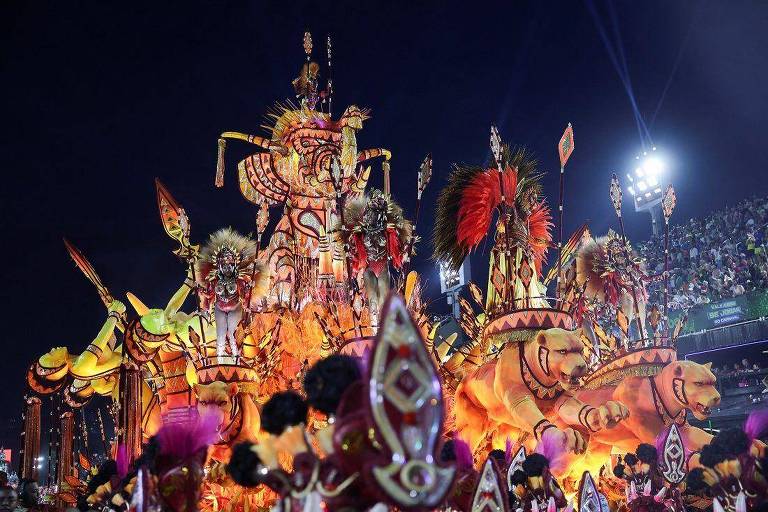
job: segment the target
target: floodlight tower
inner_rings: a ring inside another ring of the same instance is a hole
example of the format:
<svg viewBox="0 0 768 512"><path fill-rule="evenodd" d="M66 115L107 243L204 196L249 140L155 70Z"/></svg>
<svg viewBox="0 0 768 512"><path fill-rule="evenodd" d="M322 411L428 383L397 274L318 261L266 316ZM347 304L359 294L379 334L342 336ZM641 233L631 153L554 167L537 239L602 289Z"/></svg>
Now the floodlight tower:
<svg viewBox="0 0 768 512"><path fill-rule="evenodd" d="M651 217L653 235L659 235L661 231L662 218L661 205L663 196L662 175L665 169L665 164L656 152L657 147L653 146L650 152L645 151L640 155L636 156L636 165L634 170L626 174L631 184L626 188L633 198L633 202L636 212L648 212Z"/></svg>
<svg viewBox="0 0 768 512"><path fill-rule="evenodd" d="M470 280L470 267L469 258L465 258L458 270L454 270L449 263L443 261L439 262L439 271L440 277L441 293L446 294L448 304L452 306L452 313L455 319L460 319L460 308L458 299L461 288Z"/></svg>

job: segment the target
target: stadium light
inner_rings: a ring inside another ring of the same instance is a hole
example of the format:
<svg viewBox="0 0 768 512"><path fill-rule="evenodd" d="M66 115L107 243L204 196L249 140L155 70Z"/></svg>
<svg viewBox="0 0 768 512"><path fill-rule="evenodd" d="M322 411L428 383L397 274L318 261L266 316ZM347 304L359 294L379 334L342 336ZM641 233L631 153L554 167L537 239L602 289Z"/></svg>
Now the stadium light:
<svg viewBox="0 0 768 512"><path fill-rule="evenodd" d="M654 234L660 229L658 221L660 217L660 205L663 195L662 177L666 168L666 164L657 151L657 146L652 146L650 151L646 150L635 156L636 163L633 171L626 174L630 182L627 190L633 198L633 202L636 211L648 211L651 215Z"/></svg>
<svg viewBox="0 0 768 512"><path fill-rule="evenodd" d="M440 277L441 293L446 294L448 304L452 306L452 314L457 320L460 316L460 309L458 301L461 288L470 280L470 267L469 258L466 258L458 269L454 270L449 263L443 261L439 262L439 273Z"/></svg>

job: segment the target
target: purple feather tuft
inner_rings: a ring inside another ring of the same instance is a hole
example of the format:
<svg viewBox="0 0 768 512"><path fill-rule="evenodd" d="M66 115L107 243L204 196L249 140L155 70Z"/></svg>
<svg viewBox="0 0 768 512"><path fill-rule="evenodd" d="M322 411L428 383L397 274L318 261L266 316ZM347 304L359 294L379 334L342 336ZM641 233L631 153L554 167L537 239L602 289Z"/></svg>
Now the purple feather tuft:
<svg viewBox="0 0 768 512"><path fill-rule="evenodd" d="M192 456L216 441L218 432L219 420L217 416L208 414L185 423L175 423L163 426L157 435L161 455L174 457L182 459Z"/></svg>
<svg viewBox="0 0 768 512"><path fill-rule="evenodd" d="M454 448L457 468L462 469L468 469L473 467L473 457L469 445L458 437L454 438Z"/></svg>
<svg viewBox="0 0 768 512"><path fill-rule="evenodd" d="M121 480L128 474L129 466L129 462L128 457L127 448L124 444L120 444L117 449L116 457L116 461L117 473Z"/></svg>
<svg viewBox="0 0 768 512"><path fill-rule="evenodd" d="M744 426L744 431L751 440L759 439L761 435L765 433L768 428L768 408L755 411L750 414Z"/></svg>
<svg viewBox="0 0 768 512"><path fill-rule="evenodd" d="M535 452L544 456L548 459L550 470L557 473L565 470L567 463L567 452L564 446L564 440L555 429L547 429L535 449Z"/></svg>
<svg viewBox="0 0 768 512"><path fill-rule="evenodd" d="M507 436L505 443L505 464L508 468L511 463L514 456L513 451L513 443L511 439Z"/></svg>

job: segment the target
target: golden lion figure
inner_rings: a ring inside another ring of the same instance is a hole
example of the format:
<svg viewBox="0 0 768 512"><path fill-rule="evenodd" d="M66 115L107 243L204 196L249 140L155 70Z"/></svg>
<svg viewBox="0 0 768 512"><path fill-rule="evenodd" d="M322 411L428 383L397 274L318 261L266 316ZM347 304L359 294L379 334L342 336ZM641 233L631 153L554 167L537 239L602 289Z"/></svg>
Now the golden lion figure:
<svg viewBox="0 0 768 512"><path fill-rule="evenodd" d="M231 447L238 443L246 441L254 442L260 428L260 414L252 395L240 389L237 383L227 383L220 381L215 381L208 384L195 384L193 388L197 396L197 410L200 415L214 415L218 418L219 434L219 441L212 446L210 456L217 461L225 461L229 459Z"/></svg>
<svg viewBox="0 0 768 512"><path fill-rule="evenodd" d="M620 450L633 451L639 443L654 443L657 435L673 423L677 423L686 448L694 452L710 442L713 436L701 429L687 424L686 414L689 410L698 420L706 420L713 409L720 404L720 395L715 386L716 378L710 369L711 363L702 365L692 361L672 361L657 374L649 377L633 376L624 378L616 386L606 386L593 390L583 390L578 393L579 398L590 404L602 403L606 400L616 400L629 405L630 417L615 429L595 433L590 440L590 451L609 453L614 446Z"/></svg>
<svg viewBox="0 0 768 512"><path fill-rule="evenodd" d="M576 333L556 328L539 331L534 338L523 342L507 345L495 359L486 363L465 377L456 389L455 400L456 430L459 437L467 441L474 452L480 446L487 433L491 433L494 446L503 445L507 438L520 441L530 446L540 439L545 432L555 433L562 438L565 447L568 451L582 453L587 447L580 429L590 432L598 432L615 426L629 416L629 411L621 402L608 400L595 407L585 404L573 395L587 369L582 342Z"/></svg>

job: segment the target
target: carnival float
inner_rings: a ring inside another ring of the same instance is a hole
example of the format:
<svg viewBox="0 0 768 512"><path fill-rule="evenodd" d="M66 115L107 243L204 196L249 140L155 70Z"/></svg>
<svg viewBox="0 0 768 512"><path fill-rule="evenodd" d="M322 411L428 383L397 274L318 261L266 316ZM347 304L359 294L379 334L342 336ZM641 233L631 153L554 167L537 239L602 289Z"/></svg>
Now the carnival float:
<svg viewBox="0 0 768 512"><path fill-rule="evenodd" d="M67 410L78 411L96 395L110 399L115 431L106 452L117 462L97 468L85 452L74 453L72 415L61 419L56 500L89 509L128 510L398 510L533 511L684 510L693 500L685 490L711 489L702 501L716 510L746 510L765 497L764 446L756 439L765 418L755 418L746 431L717 437L687 423L688 414L704 420L720 400L709 366L677 359L675 344L685 318L670 326L666 304L650 304L645 288L651 281L666 287L668 263L661 275L650 275L623 232L621 188L615 175L607 192L617 214L618 231L594 237L586 225L564 240L563 226L565 166L574 150L574 133L570 123L558 144L560 183L556 237L552 210L543 196L539 166L528 150L504 143L495 127L490 132L491 165L455 165L439 197L433 234L434 258L454 270L484 242L490 247L486 290L471 282L460 302L460 325L470 342L459 346L455 335L442 337L427 310L418 274L408 270L419 241L417 229L421 197L432 176L431 156L409 175L416 187L414 219L409 221L390 191L389 149L360 149L357 142L370 111L353 105L334 118L332 80L323 87L309 32L304 37L306 60L293 84L296 99L277 103L268 113L264 136L227 130L219 136L215 186L225 185L227 155L247 144L256 150L237 163L237 185L255 211L255 235L244 235L225 227L207 237L192 236L192 213L158 179L156 188L159 217L180 265L180 286L164 304L148 305L129 291L124 302L110 292L84 254L68 240L64 243L75 264L94 285L108 312L93 341L85 347L54 347L28 368L23 476L32 478L40 437L40 397L58 396ZM662 199L666 227L676 204L671 185ZM383 191L368 187L369 178L381 168Z"/></svg>

